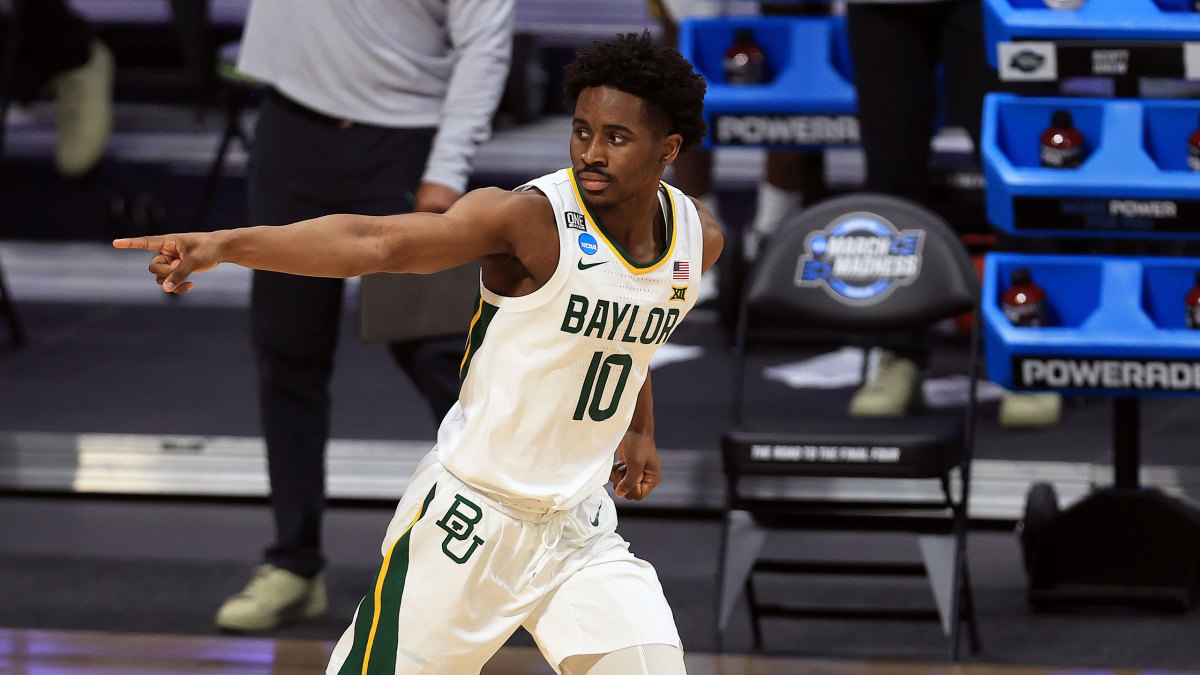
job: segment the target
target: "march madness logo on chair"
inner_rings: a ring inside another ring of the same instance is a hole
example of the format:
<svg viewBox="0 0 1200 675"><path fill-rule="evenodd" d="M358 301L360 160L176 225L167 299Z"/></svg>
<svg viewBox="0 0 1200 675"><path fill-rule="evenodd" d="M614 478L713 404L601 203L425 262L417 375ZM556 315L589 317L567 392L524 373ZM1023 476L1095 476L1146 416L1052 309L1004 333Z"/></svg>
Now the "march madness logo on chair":
<svg viewBox="0 0 1200 675"><path fill-rule="evenodd" d="M924 230L899 230L888 220L876 214L865 212L855 212L840 216L824 229L811 232L805 240L805 253L799 258L795 279L797 287L820 286L836 300L845 304L868 305L880 302L898 287L909 285L919 277Z"/></svg>

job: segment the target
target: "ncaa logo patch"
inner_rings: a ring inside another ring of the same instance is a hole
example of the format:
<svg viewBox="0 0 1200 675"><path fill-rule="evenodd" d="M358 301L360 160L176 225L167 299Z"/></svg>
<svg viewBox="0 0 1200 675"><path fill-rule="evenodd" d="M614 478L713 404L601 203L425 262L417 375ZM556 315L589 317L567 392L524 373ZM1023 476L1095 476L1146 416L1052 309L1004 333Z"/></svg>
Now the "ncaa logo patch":
<svg viewBox="0 0 1200 675"><path fill-rule="evenodd" d="M898 287L909 285L920 276L924 230L898 230L891 222L876 214L865 212L844 214L824 229L810 233L805 242L805 252L798 261L794 282L797 287L821 286L836 301L857 306L874 304L881 301Z"/></svg>
<svg viewBox="0 0 1200 675"><path fill-rule="evenodd" d="M583 233L578 236L578 246L585 255L595 255L598 251L598 243L595 237L587 233Z"/></svg>
<svg viewBox="0 0 1200 675"><path fill-rule="evenodd" d="M586 231L586 220L582 213L566 211L568 212L564 212L564 218L567 229L576 229L582 231Z"/></svg>

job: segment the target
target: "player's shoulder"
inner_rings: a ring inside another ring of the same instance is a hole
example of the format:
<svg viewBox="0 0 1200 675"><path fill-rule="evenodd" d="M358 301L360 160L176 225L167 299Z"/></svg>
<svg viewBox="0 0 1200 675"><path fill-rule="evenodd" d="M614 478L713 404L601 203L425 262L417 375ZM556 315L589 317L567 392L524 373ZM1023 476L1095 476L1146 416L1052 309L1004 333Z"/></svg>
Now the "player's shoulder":
<svg viewBox="0 0 1200 675"><path fill-rule="evenodd" d="M723 227L703 201L694 197L688 196L684 197L694 205L699 221L703 244L704 269L706 270L714 264L724 248L724 240Z"/></svg>
<svg viewBox="0 0 1200 675"><path fill-rule="evenodd" d="M680 192L679 194L681 199L691 204L694 208L702 230L706 239L716 236L720 237L722 230L721 225L704 201Z"/></svg>
<svg viewBox="0 0 1200 675"><path fill-rule="evenodd" d="M536 216L540 214L552 215L550 200L538 190L511 191L496 187L485 187L469 191L460 201L462 207L496 216Z"/></svg>
<svg viewBox="0 0 1200 675"><path fill-rule="evenodd" d="M528 256L530 248L540 248L543 244L547 247L557 246L557 226L553 207L549 199L543 194L534 190L514 191L493 187L486 187L469 192L452 207L453 216L469 224L470 228L486 230L499 239L508 242L509 248L523 256Z"/></svg>

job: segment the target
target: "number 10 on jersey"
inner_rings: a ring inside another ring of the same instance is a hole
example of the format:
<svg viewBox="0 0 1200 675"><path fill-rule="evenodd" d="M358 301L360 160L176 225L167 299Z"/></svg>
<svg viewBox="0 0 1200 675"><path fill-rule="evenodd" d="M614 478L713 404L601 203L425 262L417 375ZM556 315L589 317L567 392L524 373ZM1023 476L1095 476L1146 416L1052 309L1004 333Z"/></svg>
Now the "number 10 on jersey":
<svg viewBox="0 0 1200 675"><path fill-rule="evenodd" d="M602 352L598 351L593 354L577 403L573 420L583 420L585 414L594 421L602 421L611 417L616 411L627 382L633 363L631 355L622 353L606 355ZM607 392L613 372L620 370L610 393ZM608 402L605 407L606 393Z"/></svg>

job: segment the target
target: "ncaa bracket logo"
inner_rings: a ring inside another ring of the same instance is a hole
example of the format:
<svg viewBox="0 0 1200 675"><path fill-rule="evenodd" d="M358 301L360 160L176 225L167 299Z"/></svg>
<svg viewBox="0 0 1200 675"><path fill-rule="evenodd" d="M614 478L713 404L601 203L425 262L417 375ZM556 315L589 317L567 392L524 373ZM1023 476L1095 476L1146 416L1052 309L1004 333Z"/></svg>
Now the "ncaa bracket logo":
<svg viewBox="0 0 1200 675"><path fill-rule="evenodd" d="M596 254L598 251L598 242L594 236L585 232L579 235L577 240L579 247L584 254L590 256Z"/></svg>
<svg viewBox="0 0 1200 675"><path fill-rule="evenodd" d="M844 214L824 229L810 233L805 242L805 252L799 259L795 275L795 286L800 287L820 286L836 300L849 305L870 305L880 302L899 286L909 285L919 277L924 230L898 230L891 222L876 214L864 212Z"/></svg>

